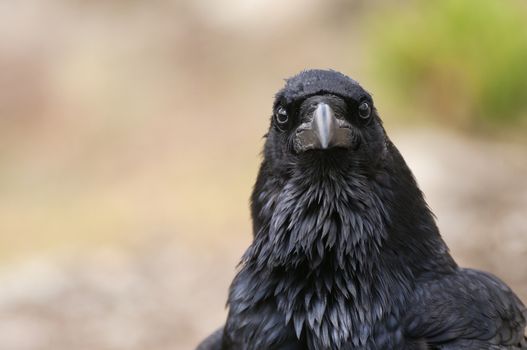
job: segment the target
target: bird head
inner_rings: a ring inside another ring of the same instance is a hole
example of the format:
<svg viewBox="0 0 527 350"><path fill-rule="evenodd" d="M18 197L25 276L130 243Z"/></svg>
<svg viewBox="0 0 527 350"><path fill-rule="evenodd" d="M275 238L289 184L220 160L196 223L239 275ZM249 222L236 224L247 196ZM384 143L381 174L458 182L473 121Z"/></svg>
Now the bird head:
<svg viewBox="0 0 527 350"><path fill-rule="evenodd" d="M291 167L308 161L311 167L314 161L332 159L334 164L351 160L365 164L376 164L375 160L381 155L386 143L386 136L373 102L372 96L354 80L338 72L330 70L307 70L287 79L285 86L276 95L274 103L270 130L267 136L266 152L271 158L280 160Z"/></svg>
<svg viewBox="0 0 527 350"><path fill-rule="evenodd" d="M330 70L307 70L287 79L285 86L276 94L271 122L264 150L264 157L251 198L251 208L255 241L246 255L247 262L252 259L262 266L300 266L307 262L312 269L328 259L337 261L332 266L342 266L347 261L359 270L367 272L380 260L399 262L402 255L411 260L408 265L421 266L424 260L433 260L447 266L453 266L432 215L412 174L401 155L386 134L371 95L354 80L338 72Z"/></svg>

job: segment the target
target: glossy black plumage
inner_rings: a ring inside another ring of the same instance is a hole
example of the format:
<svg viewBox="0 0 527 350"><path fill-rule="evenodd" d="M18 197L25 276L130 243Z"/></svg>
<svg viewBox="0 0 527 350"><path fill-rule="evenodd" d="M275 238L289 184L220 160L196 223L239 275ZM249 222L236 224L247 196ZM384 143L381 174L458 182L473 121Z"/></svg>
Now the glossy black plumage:
<svg viewBox="0 0 527 350"><path fill-rule="evenodd" d="M254 239L244 256L229 293L229 314L225 326L200 345L199 349L526 349L524 334L527 314L524 305L505 284L490 274L459 268L449 254L436 226L434 218L404 160L386 135L370 94L355 81L335 71L309 70L288 79L284 88L277 93L273 107L273 115L264 150L264 157L251 199ZM307 147L298 147L298 143L308 142L298 136L303 128L316 135L335 135L335 131L345 130L338 142L311 144ZM312 131L314 115L321 104L330 107L331 129ZM371 116L358 110L363 102L372 107ZM279 123L275 116L280 109Z"/></svg>

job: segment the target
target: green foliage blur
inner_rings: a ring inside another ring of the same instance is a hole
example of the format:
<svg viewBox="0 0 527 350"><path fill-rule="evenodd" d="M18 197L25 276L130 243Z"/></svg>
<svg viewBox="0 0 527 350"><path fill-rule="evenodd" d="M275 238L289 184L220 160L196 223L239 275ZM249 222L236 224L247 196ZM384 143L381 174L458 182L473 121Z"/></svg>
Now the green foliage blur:
<svg viewBox="0 0 527 350"><path fill-rule="evenodd" d="M527 15L525 4L511 0L444 0L440 1L418 1L410 8L398 8L382 18L376 28L373 52L374 67L380 78L392 94L409 109L420 107L443 122L460 127L496 126L501 125L508 126L517 125L527 119Z"/></svg>

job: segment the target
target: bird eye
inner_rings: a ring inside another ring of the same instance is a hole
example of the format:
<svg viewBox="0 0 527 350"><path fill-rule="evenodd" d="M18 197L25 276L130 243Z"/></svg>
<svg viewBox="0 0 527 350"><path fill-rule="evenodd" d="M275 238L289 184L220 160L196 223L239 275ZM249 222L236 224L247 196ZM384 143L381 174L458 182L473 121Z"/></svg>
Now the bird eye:
<svg viewBox="0 0 527 350"><path fill-rule="evenodd" d="M287 123L288 121L288 115L286 110L282 107L281 107L277 110L276 115L276 119L278 123L279 124L283 125Z"/></svg>
<svg viewBox="0 0 527 350"><path fill-rule="evenodd" d="M358 109L359 113L359 116L364 119L366 119L370 117L371 113L371 109L370 105L366 102L364 102L360 104Z"/></svg>

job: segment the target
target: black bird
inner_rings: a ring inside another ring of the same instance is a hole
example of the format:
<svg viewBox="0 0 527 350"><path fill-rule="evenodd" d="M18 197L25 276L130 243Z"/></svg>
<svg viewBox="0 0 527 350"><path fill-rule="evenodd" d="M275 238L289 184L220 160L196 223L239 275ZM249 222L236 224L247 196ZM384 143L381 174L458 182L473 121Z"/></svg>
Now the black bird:
<svg viewBox="0 0 527 350"><path fill-rule="evenodd" d="M351 78L332 70L307 70L287 80L284 88L276 94L270 128L266 138L263 159L251 199L254 240L242 258L240 269L231 286L228 300L229 312L226 324L202 343L197 349L444 349L526 349L525 331L527 312L521 301L502 281L488 273L458 267L440 236L434 217L403 158L387 136L370 94Z"/></svg>

